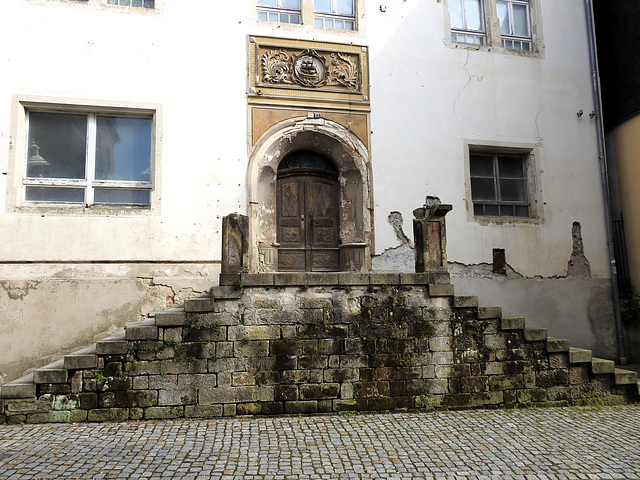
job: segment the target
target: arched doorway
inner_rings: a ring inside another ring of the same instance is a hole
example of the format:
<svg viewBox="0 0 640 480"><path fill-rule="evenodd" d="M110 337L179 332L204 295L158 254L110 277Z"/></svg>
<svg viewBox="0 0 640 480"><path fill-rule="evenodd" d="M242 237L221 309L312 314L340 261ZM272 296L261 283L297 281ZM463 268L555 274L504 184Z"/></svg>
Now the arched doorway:
<svg viewBox="0 0 640 480"><path fill-rule="evenodd" d="M287 247L281 244L284 238L280 228L278 195L282 195L279 179L294 178L305 169L290 168L293 164L283 163L284 159L299 152L307 152L328 159L328 167L311 168L317 187L326 189L337 188L337 193L323 195L335 199L338 205L332 204L337 215L336 224L339 239L326 248L321 244L325 250L338 248L339 264L336 268L329 256L323 259L317 256L315 268L307 268L314 263L305 261L305 268L289 266L288 271L321 271L321 264L325 264L323 271L368 271L370 267L370 253L373 249L373 208L369 154L366 148L357 136L341 125L326 119L293 118L276 124L263 133L253 147L248 167L249 239L249 269L251 273L284 271L286 261L280 262L279 255L283 253L287 257ZM333 186L321 185L320 179L329 180ZM308 227L308 213L305 213L305 227ZM319 220L314 210L314 220ZM322 231L316 230L318 237Z"/></svg>
<svg viewBox="0 0 640 480"><path fill-rule="evenodd" d="M278 271L340 271L339 231L339 193L338 170L327 157L309 150L300 150L288 154L278 165L277 176L277 194L276 203L278 254Z"/></svg>

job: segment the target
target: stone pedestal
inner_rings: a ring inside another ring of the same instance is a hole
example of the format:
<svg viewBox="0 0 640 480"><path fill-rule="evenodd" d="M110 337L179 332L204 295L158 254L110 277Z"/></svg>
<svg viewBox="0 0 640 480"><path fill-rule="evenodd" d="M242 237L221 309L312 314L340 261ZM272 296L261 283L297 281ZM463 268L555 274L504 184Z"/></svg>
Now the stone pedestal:
<svg viewBox="0 0 640 480"><path fill-rule="evenodd" d="M446 240L446 232L445 215L452 210L452 205L436 203L429 204L429 202L421 208L414 210L414 217L413 224L415 248L415 270L417 273L428 272L447 272Z"/></svg>
<svg viewBox="0 0 640 480"><path fill-rule="evenodd" d="M237 213L223 217L222 225L222 259L221 270L222 274L235 274L248 272L248 238L249 226L248 217Z"/></svg>

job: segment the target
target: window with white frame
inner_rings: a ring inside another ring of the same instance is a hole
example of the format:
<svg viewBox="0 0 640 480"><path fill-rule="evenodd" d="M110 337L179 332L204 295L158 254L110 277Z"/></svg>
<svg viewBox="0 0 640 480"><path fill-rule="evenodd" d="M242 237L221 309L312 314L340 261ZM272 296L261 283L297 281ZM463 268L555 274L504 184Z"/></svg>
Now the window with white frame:
<svg viewBox="0 0 640 480"><path fill-rule="evenodd" d="M354 0L314 0L314 10L315 14L314 21L316 26L320 27L347 30L355 30L356 26L355 7Z"/></svg>
<svg viewBox="0 0 640 480"><path fill-rule="evenodd" d="M473 210L474 216L517 217L531 217L530 188L527 172L531 153L527 151L470 151L469 164Z"/></svg>
<svg viewBox="0 0 640 480"><path fill-rule="evenodd" d="M484 45L486 37L484 14L484 10L482 0L449 0L448 5L450 17L451 35L451 41L456 42Z"/></svg>
<svg viewBox="0 0 640 480"><path fill-rule="evenodd" d="M28 144L23 182L25 203L60 203L65 204L149 206L151 201L152 179L152 138L153 118L149 115L143 116L94 113L49 111L33 109L27 112L27 138Z"/></svg>
<svg viewBox="0 0 640 480"><path fill-rule="evenodd" d="M258 0L258 21L285 23L298 24L302 24L301 9L301 0Z"/></svg>
<svg viewBox="0 0 640 480"><path fill-rule="evenodd" d="M532 40L531 36L530 15L530 6L528 0L498 0L496 3L496 12L499 20L502 45L504 48L516 50L531 51L531 46Z"/></svg>
<svg viewBox="0 0 640 480"><path fill-rule="evenodd" d="M132 7L151 8L155 8L155 0L107 0L107 5L115 5Z"/></svg>

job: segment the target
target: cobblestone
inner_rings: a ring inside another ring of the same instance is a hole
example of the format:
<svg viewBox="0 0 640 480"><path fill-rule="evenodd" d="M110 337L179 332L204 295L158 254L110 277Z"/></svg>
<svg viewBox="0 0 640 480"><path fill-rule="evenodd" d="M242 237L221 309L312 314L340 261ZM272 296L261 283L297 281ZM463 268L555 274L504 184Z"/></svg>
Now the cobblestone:
<svg viewBox="0 0 640 480"><path fill-rule="evenodd" d="M311 416L307 417L243 418L86 424L0 425L0 480L104 479L179 479L190 480L213 479L236 480L248 478L259 480L320 479L423 479L507 480L640 479L640 405L598 408L565 408L534 410L486 410L447 412Z"/></svg>

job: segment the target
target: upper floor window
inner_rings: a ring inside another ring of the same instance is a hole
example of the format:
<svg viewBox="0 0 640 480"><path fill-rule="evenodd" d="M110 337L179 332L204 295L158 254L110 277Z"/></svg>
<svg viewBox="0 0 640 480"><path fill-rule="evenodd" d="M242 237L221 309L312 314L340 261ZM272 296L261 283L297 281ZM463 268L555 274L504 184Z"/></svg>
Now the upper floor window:
<svg viewBox="0 0 640 480"><path fill-rule="evenodd" d="M354 0L314 0L314 8L315 16L314 21L316 26L328 28L347 30L355 30L355 11Z"/></svg>
<svg viewBox="0 0 640 480"><path fill-rule="evenodd" d="M155 0L107 0L107 5L114 5L134 7L152 8L156 7L154 6Z"/></svg>
<svg viewBox="0 0 640 480"><path fill-rule="evenodd" d="M258 0L258 20L263 21L284 23L301 24L301 0Z"/></svg>
<svg viewBox="0 0 640 480"><path fill-rule="evenodd" d="M152 118L148 116L127 116L95 113L35 111L27 112L27 135L28 143L25 173L23 180L25 202L41 203L62 203L87 205L102 204L140 206L149 206L152 186L151 176L152 134Z"/></svg>
<svg viewBox="0 0 640 480"><path fill-rule="evenodd" d="M448 4L450 13L451 33L451 39L455 42L469 43L483 45L486 37L484 19L483 5L481 0L449 0Z"/></svg>
<svg viewBox="0 0 640 480"><path fill-rule="evenodd" d="M533 51L532 20L532 9L531 0L448 0L451 40L453 42L500 47L511 50L528 51Z"/></svg>
<svg viewBox="0 0 640 480"><path fill-rule="evenodd" d="M526 0L498 0L496 4L496 9L498 18L500 25L500 31L502 39L502 46L509 49L531 51L531 45L530 21L529 2Z"/></svg>

